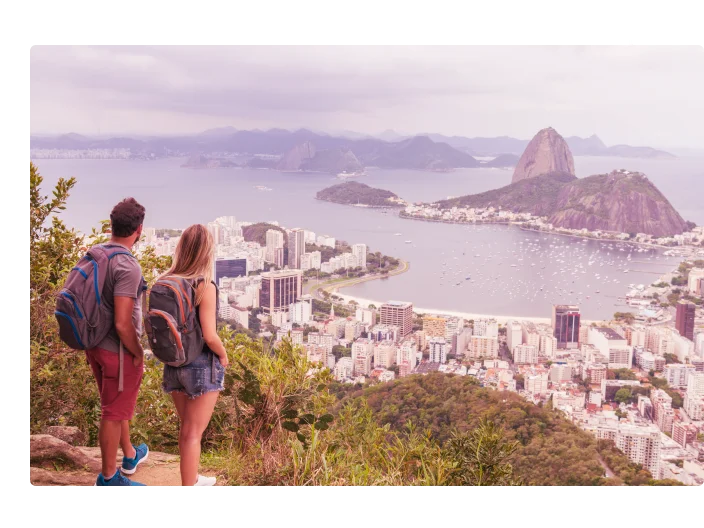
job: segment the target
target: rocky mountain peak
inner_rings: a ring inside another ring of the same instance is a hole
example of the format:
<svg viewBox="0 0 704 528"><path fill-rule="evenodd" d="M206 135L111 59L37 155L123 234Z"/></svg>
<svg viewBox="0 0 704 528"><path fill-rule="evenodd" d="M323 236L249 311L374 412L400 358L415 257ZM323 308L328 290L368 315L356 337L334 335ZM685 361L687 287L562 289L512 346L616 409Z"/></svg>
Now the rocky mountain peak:
<svg viewBox="0 0 704 528"><path fill-rule="evenodd" d="M528 144L521 157L515 169L512 180L513 183L529 178L551 173L563 173L573 175L575 174L573 157L565 140L555 129L549 127L539 131Z"/></svg>

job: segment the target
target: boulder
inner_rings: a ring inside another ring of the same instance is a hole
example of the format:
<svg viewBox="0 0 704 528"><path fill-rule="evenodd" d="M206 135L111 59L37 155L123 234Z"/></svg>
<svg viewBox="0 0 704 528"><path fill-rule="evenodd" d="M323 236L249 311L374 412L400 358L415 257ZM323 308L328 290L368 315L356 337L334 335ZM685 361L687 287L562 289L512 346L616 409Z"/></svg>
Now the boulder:
<svg viewBox="0 0 704 528"><path fill-rule="evenodd" d="M101 469L101 465L100 460L88 456L78 448L56 437L46 434L30 435L30 466L41 467L50 469L59 466L68 466L72 468L89 470L98 473Z"/></svg>
<svg viewBox="0 0 704 528"><path fill-rule="evenodd" d="M50 435L66 442L74 446L80 445L84 445L86 440L85 434L77 427L71 426L51 426L46 428L46 434Z"/></svg>

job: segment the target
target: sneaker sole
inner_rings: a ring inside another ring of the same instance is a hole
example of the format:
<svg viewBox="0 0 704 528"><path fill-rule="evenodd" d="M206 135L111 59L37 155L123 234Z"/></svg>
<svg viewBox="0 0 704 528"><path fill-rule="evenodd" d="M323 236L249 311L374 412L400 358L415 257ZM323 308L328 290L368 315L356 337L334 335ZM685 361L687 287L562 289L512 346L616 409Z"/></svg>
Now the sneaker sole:
<svg viewBox="0 0 704 528"><path fill-rule="evenodd" d="M136 470L139 465L140 464L148 459L149 454L149 450L147 450L147 452L143 458L138 461L133 469L126 469L122 467L120 467L120 471L125 474L130 475L135 474Z"/></svg>

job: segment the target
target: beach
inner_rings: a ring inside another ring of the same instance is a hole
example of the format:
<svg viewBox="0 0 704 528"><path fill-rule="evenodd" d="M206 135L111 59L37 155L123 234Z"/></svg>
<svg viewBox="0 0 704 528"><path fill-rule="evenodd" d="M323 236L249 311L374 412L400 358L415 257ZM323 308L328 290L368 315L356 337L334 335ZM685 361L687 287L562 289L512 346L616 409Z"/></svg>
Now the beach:
<svg viewBox="0 0 704 528"><path fill-rule="evenodd" d="M418 314L445 315L456 317L460 317L466 320L491 319L495 319L500 324L504 325L509 321L541 323L551 324L551 317L534 317L503 315L481 314L431 308L425 308L414 305L413 311ZM344 294L338 290L334 294L343 299L345 303L352 301L356 302L362 307L368 307L371 303L378 308L382 304L389 300L372 300ZM582 319L581 324L601 323L606 321L601 321Z"/></svg>

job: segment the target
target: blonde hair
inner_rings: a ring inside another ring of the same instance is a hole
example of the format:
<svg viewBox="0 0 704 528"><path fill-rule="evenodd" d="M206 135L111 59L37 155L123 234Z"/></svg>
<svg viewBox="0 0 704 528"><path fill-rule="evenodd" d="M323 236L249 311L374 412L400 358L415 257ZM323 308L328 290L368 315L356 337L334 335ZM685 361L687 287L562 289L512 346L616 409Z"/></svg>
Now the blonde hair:
<svg viewBox="0 0 704 528"><path fill-rule="evenodd" d="M213 279L213 272L215 251L213 236L203 224L194 224L186 229L182 234L175 250L171 267L163 276L175 275L187 279L203 278L205 286L197 289L195 304L199 306L207 286Z"/></svg>

